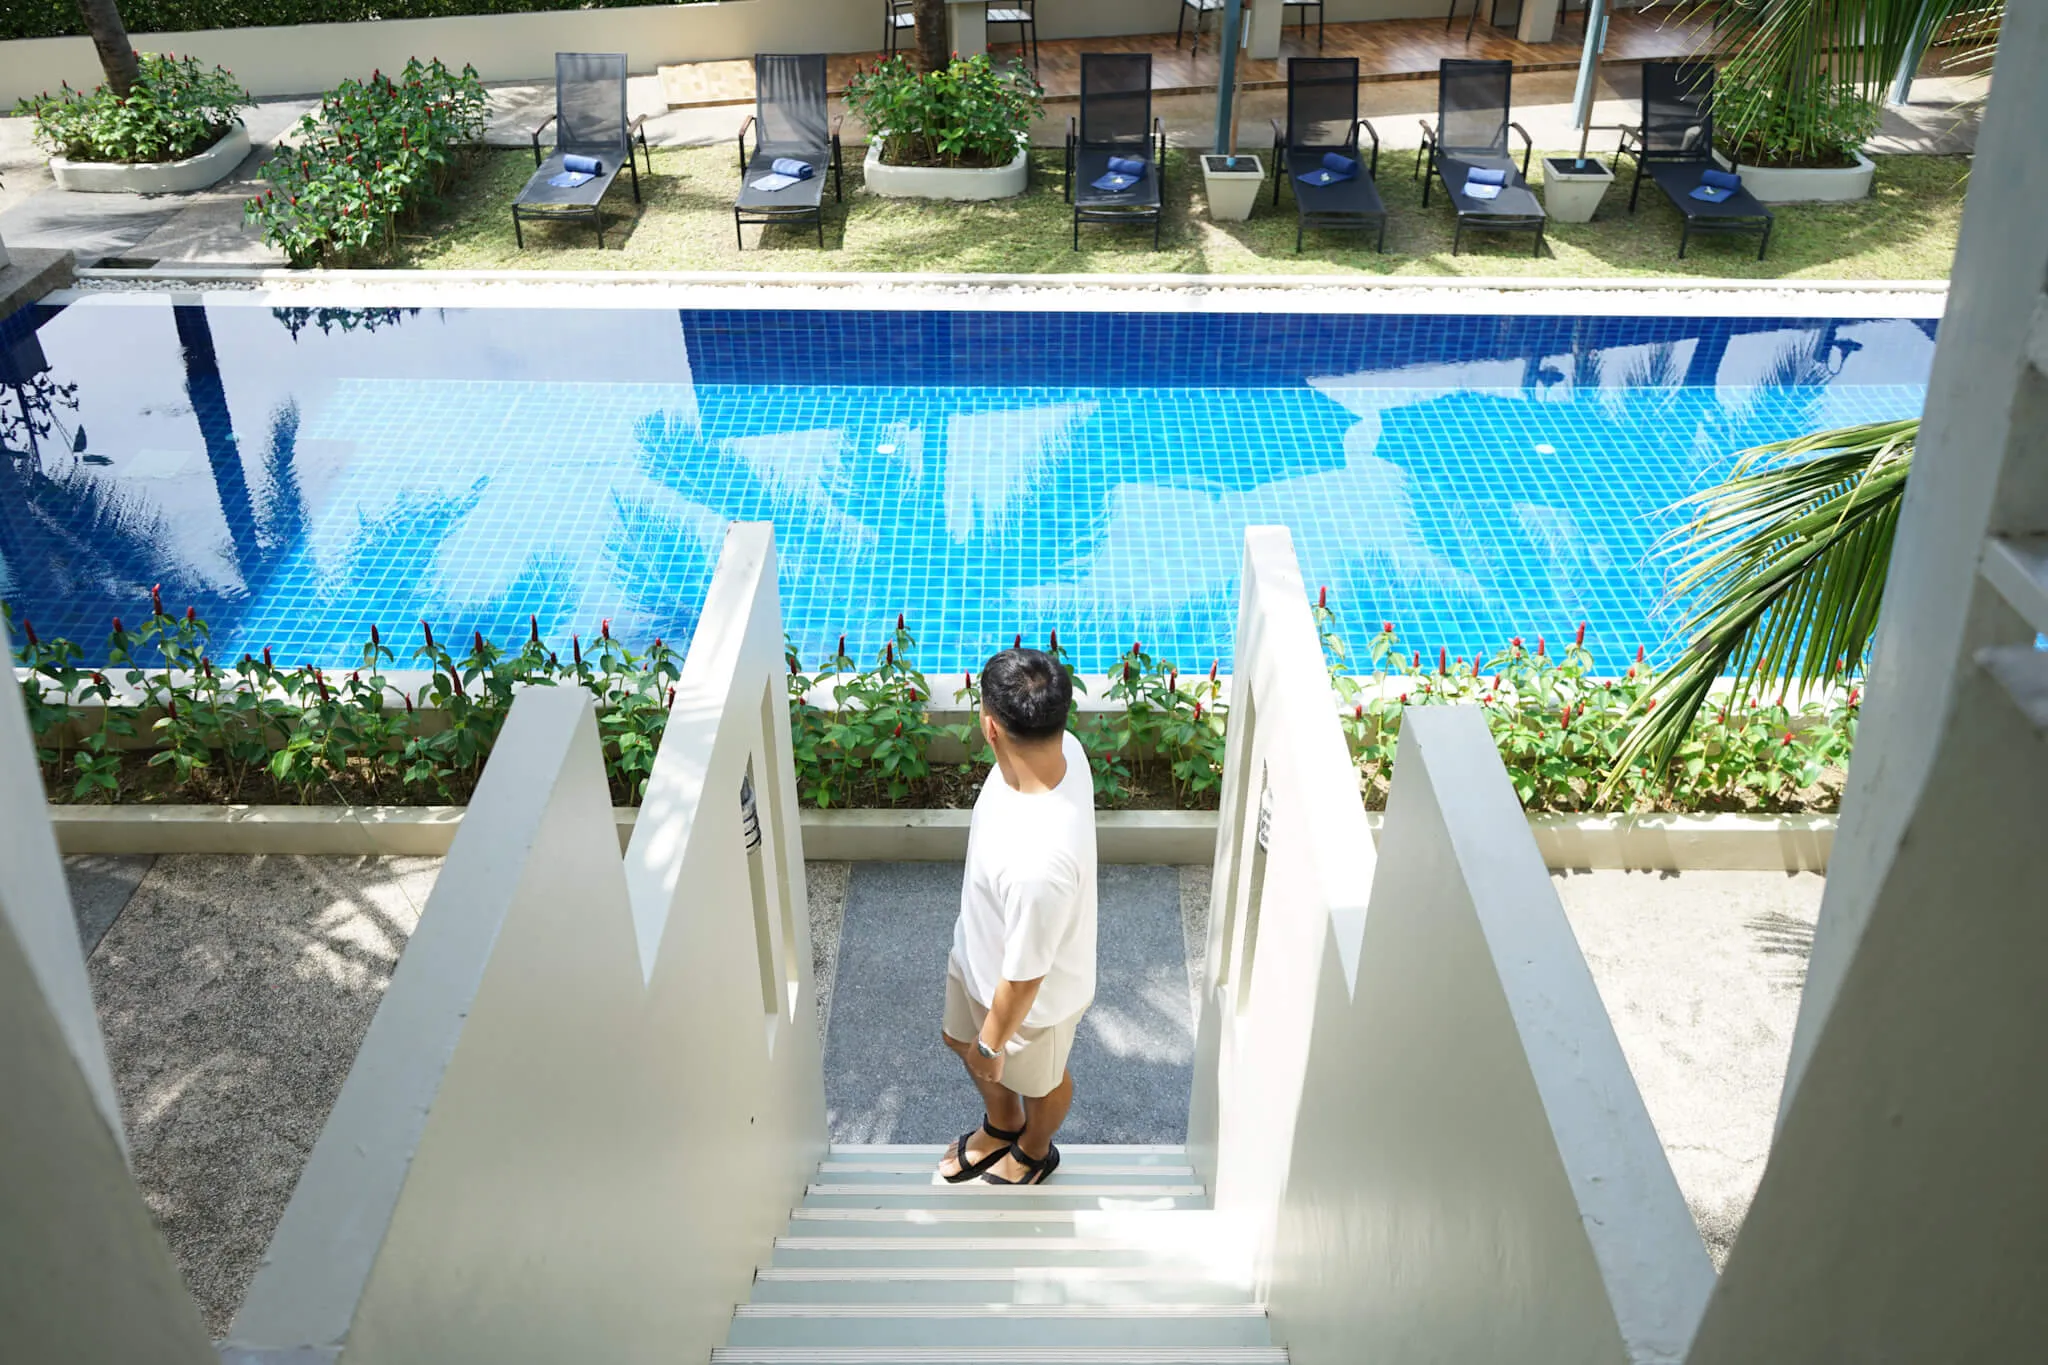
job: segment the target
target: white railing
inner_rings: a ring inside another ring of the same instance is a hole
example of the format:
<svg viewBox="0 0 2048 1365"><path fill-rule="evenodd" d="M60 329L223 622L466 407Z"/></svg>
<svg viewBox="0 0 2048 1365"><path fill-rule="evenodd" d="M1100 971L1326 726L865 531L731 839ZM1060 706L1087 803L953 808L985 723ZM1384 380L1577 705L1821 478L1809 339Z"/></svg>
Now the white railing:
<svg viewBox="0 0 2048 1365"><path fill-rule="evenodd" d="M676 691L639 823L621 860L591 698L579 688L534 688L519 695L424 912L222 1351L229 1361L331 1358L494 1362L706 1358L825 1147L822 1072L812 1008L808 922L790 753L774 549L768 526L732 526Z"/></svg>
<svg viewBox="0 0 2048 1365"><path fill-rule="evenodd" d="M1476 709L1412 710L1404 720L1389 808L1376 857L1287 531L1261 527L1248 533L1236 651L1239 684L1226 765L1190 1142L1222 1214L1242 1225L1277 1335L1301 1364L1428 1358L1466 1362L1678 1361L1713 1285L1713 1272L1488 732Z"/></svg>
<svg viewBox="0 0 2048 1365"><path fill-rule="evenodd" d="M212 1358L198 1313L130 1175L120 1111L41 785L39 765L18 688L0 685L0 1360L160 1361L198 1365ZM6 631L0 625L0 657L12 657Z"/></svg>

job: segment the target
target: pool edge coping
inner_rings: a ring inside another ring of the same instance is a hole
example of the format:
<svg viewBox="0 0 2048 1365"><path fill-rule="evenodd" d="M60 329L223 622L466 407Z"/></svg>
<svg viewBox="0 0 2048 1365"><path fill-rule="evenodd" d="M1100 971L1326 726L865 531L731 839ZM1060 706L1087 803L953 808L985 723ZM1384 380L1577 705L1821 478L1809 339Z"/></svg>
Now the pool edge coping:
<svg viewBox="0 0 2048 1365"><path fill-rule="evenodd" d="M463 819L465 807L321 806L52 806L47 810L61 853L124 855L445 856ZM1825 872L1839 818L1833 815L1659 814L1632 815L1531 815L1529 826L1547 866L1553 871L1580 870ZM964 858L971 810L850 809L800 813L805 857L818 861L958 861ZM1207 865L1212 859L1218 816L1214 811L1107 811L1097 815L1098 858L1102 863ZM622 848L638 815L632 808L613 811ZM1384 814L1368 812L1368 822L1377 838Z"/></svg>

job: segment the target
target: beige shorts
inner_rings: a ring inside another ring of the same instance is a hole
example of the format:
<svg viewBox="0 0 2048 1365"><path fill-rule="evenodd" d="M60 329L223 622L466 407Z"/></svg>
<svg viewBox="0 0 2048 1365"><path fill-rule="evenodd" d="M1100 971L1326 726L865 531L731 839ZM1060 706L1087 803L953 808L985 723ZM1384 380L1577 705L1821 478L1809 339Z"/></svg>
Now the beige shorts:
<svg viewBox="0 0 2048 1365"><path fill-rule="evenodd" d="M1031 1098L1043 1097L1061 1083L1083 1011L1068 1019L1049 1026L1020 1028L1006 1045L1001 1085L1017 1094ZM971 1045L980 1032L989 1010L971 998L959 973L949 965L942 1029L949 1038Z"/></svg>

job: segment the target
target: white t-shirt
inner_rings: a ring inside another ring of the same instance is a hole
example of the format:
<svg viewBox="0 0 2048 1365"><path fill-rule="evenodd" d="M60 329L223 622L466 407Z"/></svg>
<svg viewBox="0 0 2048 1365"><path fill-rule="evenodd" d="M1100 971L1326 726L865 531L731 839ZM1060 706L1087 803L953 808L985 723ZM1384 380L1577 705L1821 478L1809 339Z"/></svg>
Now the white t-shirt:
<svg viewBox="0 0 2048 1365"><path fill-rule="evenodd" d="M973 1000L990 1006L999 981L1044 980L1022 1027L1043 1027L1069 1020L1090 1005L1096 988L1097 864L1092 779L1087 758L1074 734L1063 736L1066 775L1054 790L1026 795L1011 787L997 768L990 771L972 813L959 916L950 960Z"/></svg>

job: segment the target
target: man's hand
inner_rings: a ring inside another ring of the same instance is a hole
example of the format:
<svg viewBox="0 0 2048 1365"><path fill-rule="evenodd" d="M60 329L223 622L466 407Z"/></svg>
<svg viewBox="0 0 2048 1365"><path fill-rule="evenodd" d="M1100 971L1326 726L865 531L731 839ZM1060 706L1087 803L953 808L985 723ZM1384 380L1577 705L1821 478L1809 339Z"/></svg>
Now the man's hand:
<svg viewBox="0 0 2048 1365"><path fill-rule="evenodd" d="M1005 1055L1002 1049L997 1049L997 1055L993 1058L984 1057L978 1048L971 1045L965 1054L965 1061L971 1075L979 1081L995 1084L1000 1082L1004 1067Z"/></svg>

